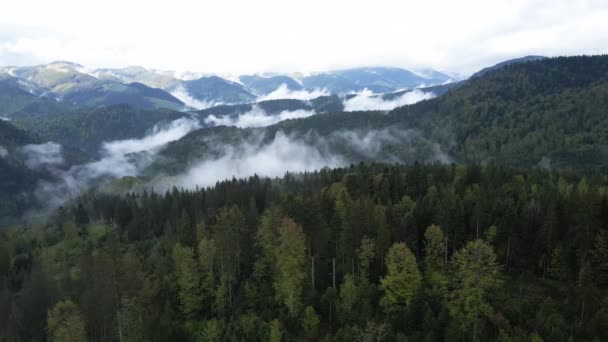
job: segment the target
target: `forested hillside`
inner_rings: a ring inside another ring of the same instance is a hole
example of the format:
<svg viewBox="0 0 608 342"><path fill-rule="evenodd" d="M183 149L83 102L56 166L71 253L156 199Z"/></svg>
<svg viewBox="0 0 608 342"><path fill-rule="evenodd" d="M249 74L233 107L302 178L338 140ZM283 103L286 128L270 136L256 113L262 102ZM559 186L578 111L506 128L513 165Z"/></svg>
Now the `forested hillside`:
<svg viewBox="0 0 608 342"><path fill-rule="evenodd" d="M61 340L68 335L70 341L326 340L347 341L409 340L594 341L608 339L608 175L595 172L580 174L520 170L491 165L427 165L397 166L363 164L353 167L290 175L273 180L256 177L221 182L212 188L193 191L174 190L164 194L146 193L117 196L93 191L58 211L46 222L0 231L0 340Z"/></svg>
<svg viewBox="0 0 608 342"><path fill-rule="evenodd" d="M573 168L606 166L608 162L608 117L605 112L608 107L608 56L546 58L536 61L507 65L469 81L439 98L396 109L391 114L439 142L452 155L461 161L482 160L493 160L513 165L526 166L548 166Z"/></svg>
<svg viewBox="0 0 608 342"><path fill-rule="evenodd" d="M74 111L40 117L24 117L14 120L14 124L37 134L46 141L54 141L63 145L81 149L93 155L98 152L103 142L141 137L156 125L169 122L176 119L187 116L187 114L168 110L144 110L125 105L118 105L92 110Z"/></svg>

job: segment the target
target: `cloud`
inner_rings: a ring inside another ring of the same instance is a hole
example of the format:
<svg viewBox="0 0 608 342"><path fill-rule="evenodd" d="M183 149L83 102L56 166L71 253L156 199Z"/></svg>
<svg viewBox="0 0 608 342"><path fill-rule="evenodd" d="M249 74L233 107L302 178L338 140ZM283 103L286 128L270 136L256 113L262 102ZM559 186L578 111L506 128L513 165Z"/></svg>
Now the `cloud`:
<svg viewBox="0 0 608 342"><path fill-rule="evenodd" d="M8 156L8 150L4 147L0 145L0 158L4 158Z"/></svg>
<svg viewBox="0 0 608 342"><path fill-rule="evenodd" d="M251 176L255 174L267 177L281 177L288 171L310 171L320 169L324 167L337 167L346 163L342 158L325 153L317 147L313 147L298 139L291 138L279 131L269 144L261 144L261 137L233 147L225 147L221 157L200 161L182 175L164 178L156 184L163 188L169 188L173 186L188 188L211 186L218 181L233 177L240 178Z"/></svg>
<svg viewBox="0 0 608 342"><path fill-rule="evenodd" d="M429 142L415 131L392 128L363 131L342 131L336 132L325 138L312 133L307 133L300 136L288 135L280 131L269 140L263 133L231 146L223 145L209 137L204 137L204 144L212 148L211 157L192 163L190 167L181 174L172 176L161 176L152 182L155 189L165 190L174 186L185 188L205 187L214 185L216 182L232 178L244 178L255 174L265 177L281 177L287 172L298 172L318 170L325 167L333 168L364 160L371 160L390 163L402 163L411 162L415 159L429 162L436 161L447 163L451 161L448 155L442 152L439 145ZM422 144L428 146L423 150L419 149Z"/></svg>
<svg viewBox="0 0 608 342"><path fill-rule="evenodd" d="M317 98L321 96L326 96L331 94L328 91L323 89L303 90L290 90L286 84L281 84L277 89L267 95L262 97L257 100L260 101L282 99L288 99L309 100Z"/></svg>
<svg viewBox="0 0 608 342"><path fill-rule="evenodd" d="M97 182L102 180L127 176L137 176L139 172L153 161L159 149L167 143L178 139L195 129L199 128L198 120L187 118L181 118L163 126L156 126L151 133L140 139L132 139L109 142L103 144L100 159L89 163L73 166L66 170L55 170L55 175L58 181L41 181L36 192L39 202L46 204L50 207L56 207L72 197L77 195Z"/></svg>
<svg viewBox="0 0 608 342"><path fill-rule="evenodd" d="M205 101L201 101L191 96L189 92L185 89L183 85L179 84L169 93L191 108L194 108L199 110L217 106L222 104L221 102L217 102L211 101L212 102Z"/></svg>
<svg viewBox="0 0 608 342"><path fill-rule="evenodd" d="M216 125L235 126L240 128L255 127L265 127L285 120L303 118L315 115L314 111L301 110L289 111L285 110L277 114L269 114L258 106L254 105L250 111L234 116L229 115L221 116L210 115L204 119L204 122L209 125Z"/></svg>
<svg viewBox="0 0 608 342"><path fill-rule="evenodd" d="M417 89L407 92L391 100L386 100L380 95L375 94L369 90L365 89L352 98L348 99L343 102L345 111L363 111L378 110L387 111L401 106L413 104L423 100L434 98L434 94L430 92L423 92Z"/></svg>
<svg viewBox="0 0 608 342"><path fill-rule="evenodd" d="M21 147L20 152L26 156L25 162L26 166L31 169L36 169L42 166L50 166L59 165L64 162L61 152L61 145L53 142L49 142L42 144L29 144Z"/></svg>

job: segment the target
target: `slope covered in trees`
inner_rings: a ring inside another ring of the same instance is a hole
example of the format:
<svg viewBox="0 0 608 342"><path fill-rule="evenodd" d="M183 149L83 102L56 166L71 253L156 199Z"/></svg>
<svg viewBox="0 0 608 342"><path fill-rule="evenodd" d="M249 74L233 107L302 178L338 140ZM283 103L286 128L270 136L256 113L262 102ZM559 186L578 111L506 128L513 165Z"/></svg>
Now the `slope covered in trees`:
<svg viewBox="0 0 608 342"><path fill-rule="evenodd" d="M606 339L608 316L608 175L597 172L582 174L519 170L491 165L451 166L431 165L393 166L362 164L357 166L302 174L289 174L280 179L253 178L221 182L209 189L132 194L121 196L92 192L56 212L47 222L0 231L0 338L8 340L67 340L126 341L269 340L404 341L409 340L594 341Z"/></svg>
<svg viewBox="0 0 608 342"><path fill-rule="evenodd" d="M24 117L13 120L15 124L37 134L45 141L54 141L63 145L81 149L91 154L97 153L102 143L109 141L141 137L156 125L168 122L186 116L186 114L169 110L144 110L125 105L118 105L92 110L76 111L50 115L43 117Z"/></svg>

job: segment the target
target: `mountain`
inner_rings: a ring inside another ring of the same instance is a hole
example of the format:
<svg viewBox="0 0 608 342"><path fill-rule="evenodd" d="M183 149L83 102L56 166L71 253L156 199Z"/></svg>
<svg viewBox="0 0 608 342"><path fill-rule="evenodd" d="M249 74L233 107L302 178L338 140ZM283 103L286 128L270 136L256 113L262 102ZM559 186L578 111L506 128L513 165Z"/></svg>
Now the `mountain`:
<svg viewBox="0 0 608 342"><path fill-rule="evenodd" d="M148 69L138 66L129 66L129 67L118 69L108 69L110 68L92 70L90 74L102 80L112 80L124 83L141 83L151 87L167 90L177 85L180 80L175 77L175 73L170 71L154 70Z"/></svg>
<svg viewBox="0 0 608 342"><path fill-rule="evenodd" d="M249 91L242 85L235 82L232 82L217 76L210 76L192 80L182 81L173 89L172 93L175 94L180 91L185 91L187 96L191 97L196 101L207 107L214 104L237 104L254 102L257 97Z"/></svg>
<svg viewBox="0 0 608 342"><path fill-rule="evenodd" d="M55 62L44 65L29 67L6 67L0 70L0 80L4 80L4 87L12 86L13 90L21 90L20 98L24 98L24 92L42 98L52 99L65 104L64 108L72 106L82 108L96 108L118 104L126 104L145 109L161 108L182 109L185 105L176 98L162 90L149 87L140 83L124 83L120 80L110 79L100 79L83 72L83 67L77 64L66 62ZM4 100L0 105L0 112L4 112L6 107L11 112L28 110L27 106L22 105L16 106ZM29 96L28 103L36 103L33 98Z"/></svg>
<svg viewBox="0 0 608 342"><path fill-rule="evenodd" d="M258 75L244 75L239 77L239 81L249 88L255 91L256 94L264 96L276 91L279 87L284 86L289 90L296 91L302 90L303 86L298 83L297 81L290 77L281 75L275 76L266 77Z"/></svg>
<svg viewBox="0 0 608 342"><path fill-rule="evenodd" d="M186 114L165 109L153 110L145 110L127 105L117 105L91 110L84 110L55 114L42 117L23 117L13 120L14 124L36 134L45 141L53 141L66 146L80 149L92 155L97 154L103 142L141 137L156 125L166 123L186 116Z"/></svg>
<svg viewBox="0 0 608 342"><path fill-rule="evenodd" d="M437 72L429 73L430 76L425 77L405 69L384 67L367 67L365 68L356 68L315 74L303 77L301 81L304 87L308 89L325 89L336 94L343 94L362 91L363 89L367 89L377 93L388 93L407 88L413 88L441 84L452 81L452 78L447 75Z"/></svg>
<svg viewBox="0 0 608 342"><path fill-rule="evenodd" d="M22 89L22 85L17 78L0 74L0 117L11 118L15 113L22 112L26 112L34 114L43 114L52 113L64 110L70 110L71 106L62 103L50 98L34 95Z"/></svg>
<svg viewBox="0 0 608 342"><path fill-rule="evenodd" d="M536 56L532 55L530 56L526 56L505 61L497 64L490 67L485 68L477 72L470 76L470 79L478 78L487 74L490 72L495 71L503 67L514 64L530 62L542 60L548 58L544 56Z"/></svg>
<svg viewBox="0 0 608 342"><path fill-rule="evenodd" d="M524 63L513 63L494 70L451 89L441 97L398 108L387 114L370 112L333 113L286 121L263 128L244 129L221 127L198 130L170 144L161 152L162 158L151 169L152 173L162 170L181 171L194 160L219 157L225 150L217 146L253 145L261 148L272 143L280 132L295 140L325 151L326 155L338 155L350 162L388 160L405 162L426 161L439 159L460 162L492 161L522 167L592 168L608 166L608 118L605 114L608 104L608 56L566 57L545 59ZM374 153L361 153L360 144L373 144L372 135L382 133L383 137ZM350 144L343 139L346 134L354 139Z"/></svg>

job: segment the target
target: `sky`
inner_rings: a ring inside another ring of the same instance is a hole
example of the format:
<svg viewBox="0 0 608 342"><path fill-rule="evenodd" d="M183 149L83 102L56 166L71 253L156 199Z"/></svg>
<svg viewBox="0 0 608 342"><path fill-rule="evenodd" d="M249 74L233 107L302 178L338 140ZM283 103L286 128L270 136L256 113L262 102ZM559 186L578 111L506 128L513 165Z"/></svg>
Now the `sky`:
<svg viewBox="0 0 608 342"><path fill-rule="evenodd" d="M608 0L469 0L447 1L430 0L370 1L315 0L297 1L284 0L160 1L121 0L87 1L57 0L2 0L0 15L0 65L33 65L59 60L73 61L92 68L138 65L156 69L236 74L254 72L308 72L361 66L382 65L417 69L428 68L465 75L507 59L531 54L548 56L608 53Z"/></svg>

